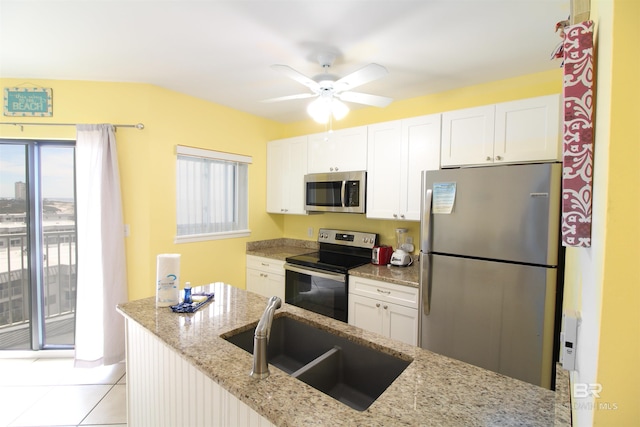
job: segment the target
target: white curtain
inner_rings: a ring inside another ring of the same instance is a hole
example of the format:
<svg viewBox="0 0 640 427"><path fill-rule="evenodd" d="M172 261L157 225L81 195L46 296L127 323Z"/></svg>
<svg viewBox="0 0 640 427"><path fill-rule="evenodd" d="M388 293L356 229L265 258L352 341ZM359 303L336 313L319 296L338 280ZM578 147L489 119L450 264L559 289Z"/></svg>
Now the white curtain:
<svg viewBox="0 0 640 427"><path fill-rule="evenodd" d="M75 366L88 367L113 364L123 360L125 355L124 320L116 311L116 305L127 301L126 265L122 208L114 126L110 125L78 125L76 141L76 180L77 244L78 249L75 355Z"/></svg>

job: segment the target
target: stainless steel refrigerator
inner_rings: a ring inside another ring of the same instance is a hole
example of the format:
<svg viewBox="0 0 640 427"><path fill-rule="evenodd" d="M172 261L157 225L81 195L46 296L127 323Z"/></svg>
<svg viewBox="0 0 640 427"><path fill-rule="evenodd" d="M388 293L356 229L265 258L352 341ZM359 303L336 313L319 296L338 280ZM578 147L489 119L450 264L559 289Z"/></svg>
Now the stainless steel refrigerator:
<svg viewBox="0 0 640 427"><path fill-rule="evenodd" d="M544 163L425 171L422 175L422 196L420 276L421 294L421 346L432 351L547 388L552 386L552 375L557 295L560 263L559 231L561 192L561 163Z"/></svg>

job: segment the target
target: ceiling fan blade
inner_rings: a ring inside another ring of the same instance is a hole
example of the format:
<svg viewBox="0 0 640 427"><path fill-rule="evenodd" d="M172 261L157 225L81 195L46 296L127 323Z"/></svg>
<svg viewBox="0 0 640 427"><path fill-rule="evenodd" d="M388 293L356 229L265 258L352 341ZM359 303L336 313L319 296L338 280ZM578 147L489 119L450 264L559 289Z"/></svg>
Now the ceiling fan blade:
<svg viewBox="0 0 640 427"><path fill-rule="evenodd" d="M387 69L379 64L372 63L336 81L333 86L336 91L339 92L352 89L359 86L380 78L388 74Z"/></svg>
<svg viewBox="0 0 640 427"><path fill-rule="evenodd" d="M281 97L266 99L261 101L261 102L266 103L270 103L284 101L288 100L301 99L309 98L318 96L318 94L310 93L304 93L306 94L301 94L285 96Z"/></svg>
<svg viewBox="0 0 640 427"><path fill-rule="evenodd" d="M271 65L271 68L277 71L281 72L290 78L302 84L310 89L315 92L319 92L320 88L317 82L294 69L286 65L273 64L275 65Z"/></svg>
<svg viewBox="0 0 640 427"><path fill-rule="evenodd" d="M344 92L334 95L343 101L379 107L385 107L390 104L393 100L392 98L356 92Z"/></svg>

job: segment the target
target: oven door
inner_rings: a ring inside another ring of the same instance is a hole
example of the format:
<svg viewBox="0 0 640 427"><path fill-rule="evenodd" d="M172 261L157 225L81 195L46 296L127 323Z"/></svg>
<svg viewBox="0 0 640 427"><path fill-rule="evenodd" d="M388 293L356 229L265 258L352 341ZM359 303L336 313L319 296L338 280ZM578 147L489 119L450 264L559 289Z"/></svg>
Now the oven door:
<svg viewBox="0 0 640 427"><path fill-rule="evenodd" d="M285 302L347 323L347 309L348 305L347 298L348 293L347 284L347 275L308 267L302 267L286 263L285 267Z"/></svg>

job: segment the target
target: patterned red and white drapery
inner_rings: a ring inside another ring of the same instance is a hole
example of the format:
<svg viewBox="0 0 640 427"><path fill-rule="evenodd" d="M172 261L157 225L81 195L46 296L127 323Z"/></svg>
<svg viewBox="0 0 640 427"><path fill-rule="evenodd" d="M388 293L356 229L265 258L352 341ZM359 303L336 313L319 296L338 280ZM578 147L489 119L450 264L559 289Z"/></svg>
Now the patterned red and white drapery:
<svg viewBox="0 0 640 427"><path fill-rule="evenodd" d="M583 247L591 247L593 163L593 147L594 139L593 116L594 97L593 90L594 77L593 58L593 20L565 27L564 54L563 110L564 114L563 139L563 189L562 212L562 241L564 246Z"/></svg>

